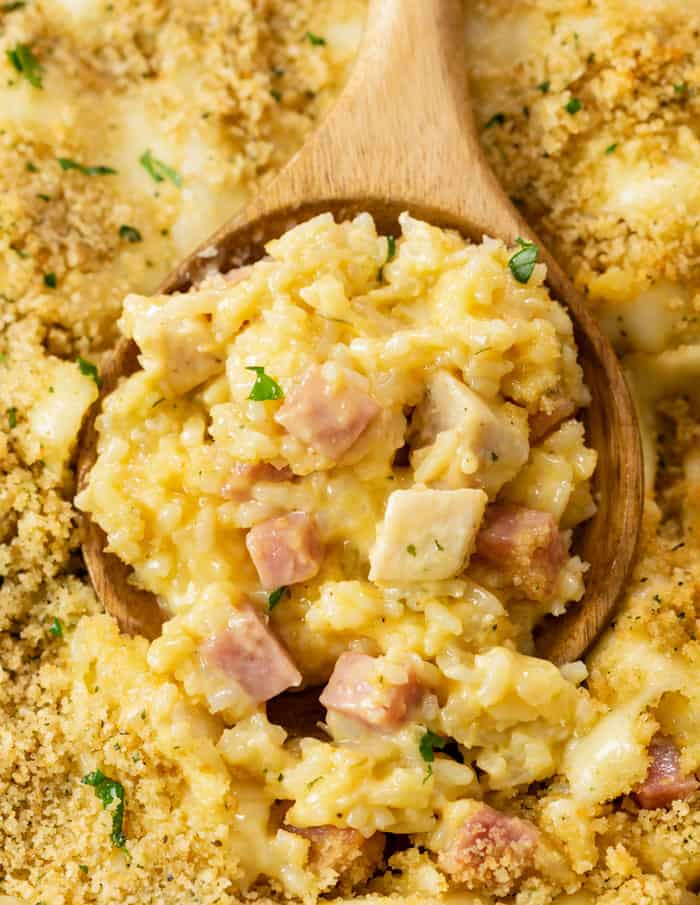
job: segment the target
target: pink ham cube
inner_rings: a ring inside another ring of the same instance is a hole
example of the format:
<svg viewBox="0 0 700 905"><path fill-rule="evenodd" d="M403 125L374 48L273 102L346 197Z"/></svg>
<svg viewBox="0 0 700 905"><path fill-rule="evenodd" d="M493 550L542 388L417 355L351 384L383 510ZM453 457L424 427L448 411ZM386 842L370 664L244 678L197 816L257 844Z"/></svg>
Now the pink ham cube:
<svg viewBox="0 0 700 905"><path fill-rule="evenodd" d="M358 653L346 652L339 657L329 680L319 699L322 705L328 709L359 721L372 728L384 730L396 729L406 722L412 709L419 703L423 693L423 688L409 671L405 680L398 683L390 681L388 676L382 674L381 659Z"/></svg>
<svg viewBox="0 0 700 905"><path fill-rule="evenodd" d="M246 545L263 587L269 590L305 581L315 576L319 571L323 556L323 550L314 516L301 511L295 511L267 520L253 527L246 536Z"/></svg>
<svg viewBox="0 0 700 905"><path fill-rule="evenodd" d="M469 889L481 887L503 894L510 891L514 882L531 866L539 835L535 826L527 821L506 815L482 803L478 809L462 825L449 845L438 854L438 862L441 868L458 882L466 884Z"/></svg>
<svg viewBox="0 0 700 905"><path fill-rule="evenodd" d="M302 677L288 653L275 636L260 614L249 604L245 604L232 615L227 628L207 641L201 648L202 663L208 668L217 670L236 683L256 703L267 701L287 689L301 685Z"/></svg>
<svg viewBox="0 0 700 905"><path fill-rule="evenodd" d="M650 760L645 780L635 788L635 795L641 807L647 809L655 809L669 806L674 800L687 798L695 792L700 785L694 776L683 776L680 767L680 752L671 738L658 732L651 740L649 751Z"/></svg>
<svg viewBox="0 0 700 905"><path fill-rule="evenodd" d="M567 552L556 521L550 513L507 503L498 503L487 507L476 541L476 554L480 559L507 576L514 586L527 598L539 601L545 600L551 595L557 578L567 558Z"/></svg>
<svg viewBox="0 0 700 905"><path fill-rule="evenodd" d="M298 384L289 391L275 418L291 435L323 456L334 461L339 460L350 448L380 412L380 406L360 385L360 376L350 371L341 371L341 379L332 382L324 376L321 368L315 366L308 369Z"/></svg>

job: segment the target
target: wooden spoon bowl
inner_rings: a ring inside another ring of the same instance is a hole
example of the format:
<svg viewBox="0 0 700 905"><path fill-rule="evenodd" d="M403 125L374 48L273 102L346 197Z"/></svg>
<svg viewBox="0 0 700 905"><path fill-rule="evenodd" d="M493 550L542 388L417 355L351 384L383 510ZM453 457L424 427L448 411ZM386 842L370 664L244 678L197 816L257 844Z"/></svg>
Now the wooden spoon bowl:
<svg viewBox="0 0 700 905"><path fill-rule="evenodd" d="M636 555L643 500L643 476L640 438L631 397L615 354L566 276L505 195L483 155L469 107L464 58L464 21L461 0L370 0L364 43L345 90L309 141L262 194L191 254L160 286L161 293L185 292L214 270L224 272L262 258L266 242L312 216L328 211L341 220L369 211L381 233L398 234L398 216L404 210L435 225L450 228L477 242L486 234L511 244L519 236L536 242L548 270L547 281L553 296L565 304L573 321L580 360L593 399L585 414L588 440L600 455L594 481L598 513L580 530L575 551L590 564L583 601L541 628L537 652L558 664L579 658L608 623L623 589ZM154 596L137 589L129 580L130 569L104 550L105 534L87 518L83 551L97 594L124 631L156 637L165 618ZM138 370L137 349L132 340L121 340L104 370L102 396L112 391L119 379ZM78 483L83 487L96 456L95 409L89 417L80 440Z"/></svg>

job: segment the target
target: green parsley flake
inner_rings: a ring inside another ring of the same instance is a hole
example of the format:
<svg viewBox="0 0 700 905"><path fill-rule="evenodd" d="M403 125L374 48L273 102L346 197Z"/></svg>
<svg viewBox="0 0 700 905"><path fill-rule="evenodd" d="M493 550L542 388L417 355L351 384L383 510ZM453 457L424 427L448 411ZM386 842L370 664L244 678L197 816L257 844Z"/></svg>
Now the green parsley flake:
<svg viewBox="0 0 700 905"><path fill-rule="evenodd" d="M14 0L14 2L7 2L1 5L0 6L0 11L7 13L15 11L22 8L26 6L27 0Z"/></svg>
<svg viewBox="0 0 700 905"><path fill-rule="evenodd" d="M75 170L87 176L100 175L112 175L117 173L117 169L102 165L90 166L82 164L69 158L57 158L59 165L63 171Z"/></svg>
<svg viewBox="0 0 700 905"><path fill-rule="evenodd" d="M35 173L39 172L39 168L32 162L31 161L27 161L25 167L28 172Z"/></svg>
<svg viewBox="0 0 700 905"><path fill-rule="evenodd" d="M549 80L545 80L537 85L537 88L541 93L546 94L549 92L551 84Z"/></svg>
<svg viewBox="0 0 700 905"><path fill-rule="evenodd" d="M56 288L57 284L57 278L55 272L51 272L44 274L43 279L44 285L49 288Z"/></svg>
<svg viewBox="0 0 700 905"><path fill-rule="evenodd" d="M306 37L310 43L314 46L325 46L327 42L325 38L307 30Z"/></svg>
<svg viewBox="0 0 700 905"><path fill-rule="evenodd" d="M280 601L285 593L288 589L287 586L281 586L270 593L268 597L268 609L271 611Z"/></svg>
<svg viewBox="0 0 700 905"><path fill-rule="evenodd" d="M8 422L8 426L10 430L15 428L17 423L17 410L14 406L7 409L6 411Z"/></svg>
<svg viewBox="0 0 700 905"><path fill-rule="evenodd" d="M437 550L441 552L444 552L444 548L439 541L435 538L434 537L434 542Z"/></svg>
<svg viewBox="0 0 700 905"><path fill-rule="evenodd" d="M264 367L258 366L249 366L245 369L255 372L257 376L249 395L247 398L253 401L268 401L280 399L284 396L283 390L277 382L271 377L265 373Z"/></svg>
<svg viewBox="0 0 700 905"><path fill-rule="evenodd" d="M410 555L414 557L416 556L416 549L415 545L411 544L409 544L406 548L407 553Z"/></svg>
<svg viewBox="0 0 700 905"><path fill-rule="evenodd" d="M448 739L440 736L428 729L419 740L419 751L422 759L427 763L433 762L435 758L434 750L442 750L448 743Z"/></svg>
<svg viewBox="0 0 700 905"><path fill-rule="evenodd" d="M42 89L42 68L29 46L18 42L13 49L6 50L6 55L9 61L16 71L25 78L34 87L38 89Z"/></svg>
<svg viewBox="0 0 700 905"><path fill-rule="evenodd" d="M685 94L688 90L688 83L684 82L673 85L674 92L677 94Z"/></svg>
<svg viewBox="0 0 700 905"><path fill-rule="evenodd" d="M93 787L96 795L102 803L103 808L107 809L112 802L117 802L112 815L112 825L111 840L116 847L123 848L126 842L126 838L123 832L124 802L124 789L121 783L108 777L98 769L82 778L82 783Z"/></svg>
<svg viewBox="0 0 700 905"><path fill-rule="evenodd" d="M506 117L504 113L500 112L495 114L485 123L484 128L486 130L491 128L495 125L502 125L506 122Z"/></svg>
<svg viewBox="0 0 700 905"><path fill-rule="evenodd" d="M509 267L514 278L519 282L523 284L527 283L532 275L537 260L538 248L534 243L517 238L516 242L521 248L509 259Z"/></svg>
<svg viewBox="0 0 700 905"><path fill-rule="evenodd" d="M396 240L394 236L388 234L387 239L387 256L385 261L379 269L377 276L378 281L382 282L383 276L384 266L394 258L396 251Z"/></svg>
<svg viewBox="0 0 700 905"><path fill-rule="evenodd" d="M78 356L77 363L82 374L92 379L99 388L100 386L100 379L97 367L93 364Z"/></svg>
<svg viewBox="0 0 700 905"><path fill-rule="evenodd" d="M608 155L614 153L618 146L618 143L614 143L610 145L605 149L605 154Z"/></svg>
<svg viewBox="0 0 700 905"><path fill-rule="evenodd" d="M139 162L155 182L162 182L167 179L177 187L181 187L182 183L182 178L175 170L163 162L152 156L150 149L148 149L139 157Z"/></svg>
<svg viewBox="0 0 700 905"><path fill-rule="evenodd" d="M270 89L270 94L276 102L280 103L282 100L282 93L278 90L274 89Z"/></svg>
<svg viewBox="0 0 700 905"><path fill-rule="evenodd" d="M49 629L49 632L53 637L58 638L63 638L63 627L61 621L55 616Z"/></svg>
<svg viewBox="0 0 700 905"><path fill-rule="evenodd" d="M124 240L130 243L137 243L142 241L142 236L139 230L132 226L128 225L122 225L119 229L119 237Z"/></svg>
<svg viewBox="0 0 700 905"><path fill-rule="evenodd" d="M79 864L78 867L80 871L84 874L88 874L88 866L84 864Z"/></svg>
<svg viewBox="0 0 700 905"><path fill-rule="evenodd" d="M564 105L564 109L570 114L573 115L581 110L582 106L580 99L576 98L572 98Z"/></svg>

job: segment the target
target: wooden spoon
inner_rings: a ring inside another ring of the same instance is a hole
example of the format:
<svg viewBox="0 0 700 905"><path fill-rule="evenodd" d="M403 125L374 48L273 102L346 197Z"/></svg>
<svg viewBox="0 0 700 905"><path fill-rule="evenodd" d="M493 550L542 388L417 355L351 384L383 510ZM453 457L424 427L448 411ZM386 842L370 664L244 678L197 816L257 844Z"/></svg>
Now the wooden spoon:
<svg viewBox="0 0 700 905"><path fill-rule="evenodd" d="M224 272L261 258L265 243L299 222L326 210L342 220L368 210L383 233L397 234L397 216L404 210L433 224L454 229L478 243L486 233L512 244L517 236L536 241L548 270L548 283L553 295L567 306L574 323L579 355L593 402L585 414L589 441L600 455L595 481L598 510L577 539L576 552L590 563L583 602L572 605L566 615L547 624L538 638L538 652L559 664L580 657L607 624L633 565L641 520L643 485L640 439L630 395L614 353L566 276L505 195L484 157L469 106L464 50L464 19L461 0L370 0L365 34L359 56L343 93L310 139L265 191L196 250L163 282L161 293L185 292L215 268ZM97 594L124 631L156 637L164 617L155 598L129 583L129 568L104 551L104 534L88 519L83 551ZM104 372L103 395L110 392L120 378L138 370L137 350L132 340L120 340ZM84 429L79 458L79 482L83 486L97 454L93 413Z"/></svg>

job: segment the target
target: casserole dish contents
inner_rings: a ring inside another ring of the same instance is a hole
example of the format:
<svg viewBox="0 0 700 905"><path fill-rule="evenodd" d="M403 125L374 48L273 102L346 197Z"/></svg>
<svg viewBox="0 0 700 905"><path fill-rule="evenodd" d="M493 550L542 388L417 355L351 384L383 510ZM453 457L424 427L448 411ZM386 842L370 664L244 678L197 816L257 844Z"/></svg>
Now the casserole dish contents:
<svg viewBox="0 0 700 905"><path fill-rule="evenodd" d="M255 845L244 854L234 836L233 849L251 883L262 875L290 894L353 887L381 871L387 852L400 841L399 863L421 863L445 883L508 894L534 871L567 871L566 859L548 835L507 805L518 789L559 772L567 744L595 720L596 706L579 684L587 675L583 663L558 668L534 656L532 630L545 614L559 615L582 596L586 566L571 549L572 530L595 512L589 483L596 464L577 413L588 401L567 313L548 295L536 247L521 240L514 249L487 238L479 245L403 214L400 237L379 235L369 214L344 223L322 214L269 243L263 261L227 274L214 273L187 294L127 297L119 326L139 347L141 368L106 398L98 423L98 456L87 487L75 501L105 529L110 550L133 567L136 584L156 594L170 617L146 656L154 680L172 685L219 739L216 748L232 777L237 814ZM305 727L273 715L294 705L297 690L321 703L317 722Z"/></svg>

